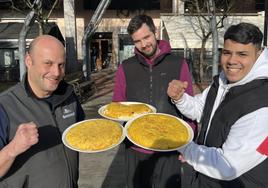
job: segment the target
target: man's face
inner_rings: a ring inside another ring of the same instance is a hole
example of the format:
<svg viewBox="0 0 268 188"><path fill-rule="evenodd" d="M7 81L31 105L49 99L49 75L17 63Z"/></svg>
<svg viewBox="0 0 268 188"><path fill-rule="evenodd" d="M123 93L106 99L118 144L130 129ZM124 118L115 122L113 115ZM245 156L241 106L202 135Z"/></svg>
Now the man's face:
<svg viewBox="0 0 268 188"><path fill-rule="evenodd" d="M65 54L64 49L60 46L56 44L52 43L46 43L43 45L41 45L34 49L32 53L26 56L26 63L28 75L28 80L32 90L37 97L42 98L47 97L51 95L53 91L57 89L58 85L63 78L65 74Z"/></svg>
<svg viewBox="0 0 268 188"><path fill-rule="evenodd" d="M258 49L251 43L247 44L243 44L227 39L224 43L224 47L222 51L221 58L221 65L226 76L228 81L231 83L234 83L239 81L245 77L250 71L252 67L257 59L261 51Z"/></svg>
<svg viewBox="0 0 268 188"><path fill-rule="evenodd" d="M157 42L156 38L155 33L152 32L146 24L143 24L138 30L131 35L132 38L136 48L145 56L149 58L150 58L155 55L155 54L157 50Z"/></svg>

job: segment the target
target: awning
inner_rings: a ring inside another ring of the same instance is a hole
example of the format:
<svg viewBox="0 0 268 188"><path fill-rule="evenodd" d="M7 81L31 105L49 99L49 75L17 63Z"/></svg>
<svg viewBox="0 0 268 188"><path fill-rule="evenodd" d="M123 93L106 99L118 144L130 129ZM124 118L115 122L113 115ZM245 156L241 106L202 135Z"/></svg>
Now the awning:
<svg viewBox="0 0 268 188"><path fill-rule="evenodd" d="M14 22L9 22L7 23L0 23L0 48L18 48L18 44L19 34L22 28L24 23ZM51 22L44 25L44 34L52 35L53 36L57 38L64 43L64 39L58 27L55 22ZM29 31L26 38L26 45L29 45L30 42L39 35L39 27L38 23L34 23L34 24Z"/></svg>

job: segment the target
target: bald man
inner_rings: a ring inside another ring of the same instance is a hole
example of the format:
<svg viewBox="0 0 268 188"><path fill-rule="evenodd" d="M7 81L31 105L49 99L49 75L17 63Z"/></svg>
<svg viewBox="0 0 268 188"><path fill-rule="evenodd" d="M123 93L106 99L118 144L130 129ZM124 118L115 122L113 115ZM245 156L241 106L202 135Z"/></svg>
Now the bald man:
<svg viewBox="0 0 268 188"><path fill-rule="evenodd" d="M57 39L48 35L42 35L33 40L25 57L25 63L27 71L23 78L23 80L0 95L0 174L1 178L0 187L33 188L45 188L49 187L56 188L73 188L78 187L77 183L78 179L78 153L70 150L64 146L61 140L61 136L64 130L74 123L83 120L85 116L81 106L76 97L72 87L63 81L65 73L65 49L61 42Z"/></svg>

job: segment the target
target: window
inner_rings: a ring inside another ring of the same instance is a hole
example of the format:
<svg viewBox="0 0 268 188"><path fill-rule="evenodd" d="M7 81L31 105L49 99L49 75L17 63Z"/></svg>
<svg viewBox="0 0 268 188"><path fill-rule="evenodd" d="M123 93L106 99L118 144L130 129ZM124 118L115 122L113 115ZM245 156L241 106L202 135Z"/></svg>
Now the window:
<svg viewBox="0 0 268 188"><path fill-rule="evenodd" d="M262 11L265 10L265 0L256 0L256 2L255 6L256 10Z"/></svg>
<svg viewBox="0 0 268 188"><path fill-rule="evenodd" d="M5 51L4 54L4 65L5 67L9 67L10 66L12 61L11 52L9 51Z"/></svg>
<svg viewBox="0 0 268 188"><path fill-rule="evenodd" d="M232 6L232 2L235 0L215 0L214 3L215 3L216 11L217 12L225 12L228 8L228 7ZM196 1L186 1L184 6L186 14L187 13L197 13L197 8L195 2ZM206 13L209 11L207 10L208 4L208 0L198 0L198 5L201 12L202 13Z"/></svg>

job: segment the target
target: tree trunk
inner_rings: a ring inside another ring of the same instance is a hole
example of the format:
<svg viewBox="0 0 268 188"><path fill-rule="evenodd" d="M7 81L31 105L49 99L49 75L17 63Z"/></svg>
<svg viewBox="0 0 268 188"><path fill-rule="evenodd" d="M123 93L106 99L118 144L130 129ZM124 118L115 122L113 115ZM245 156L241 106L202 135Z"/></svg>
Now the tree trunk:
<svg viewBox="0 0 268 188"><path fill-rule="evenodd" d="M204 57L206 50L205 46L206 44L206 39L202 39L201 49L200 49L199 64L199 79L201 80L198 80L202 83L203 82L204 74L204 66L205 62L204 61Z"/></svg>
<svg viewBox="0 0 268 188"><path fill-rule="evenodd" d="M74 72L78 70L77 56L76 49L77 49L76 42L76 24L75 9L75 5L74 0L64 0L64 13L65 29L66 55L66 73L69 73Z"/></svg>
<svg viewBox="0 0 268 188"><path fill-rule="evenodd" d="M212 77L218 74L218 65L219 61L218 44L219 44L218 33L216 20L215 11L215 4L213 0L209 0L210 14L210 26L212 34Z"/></svg>

